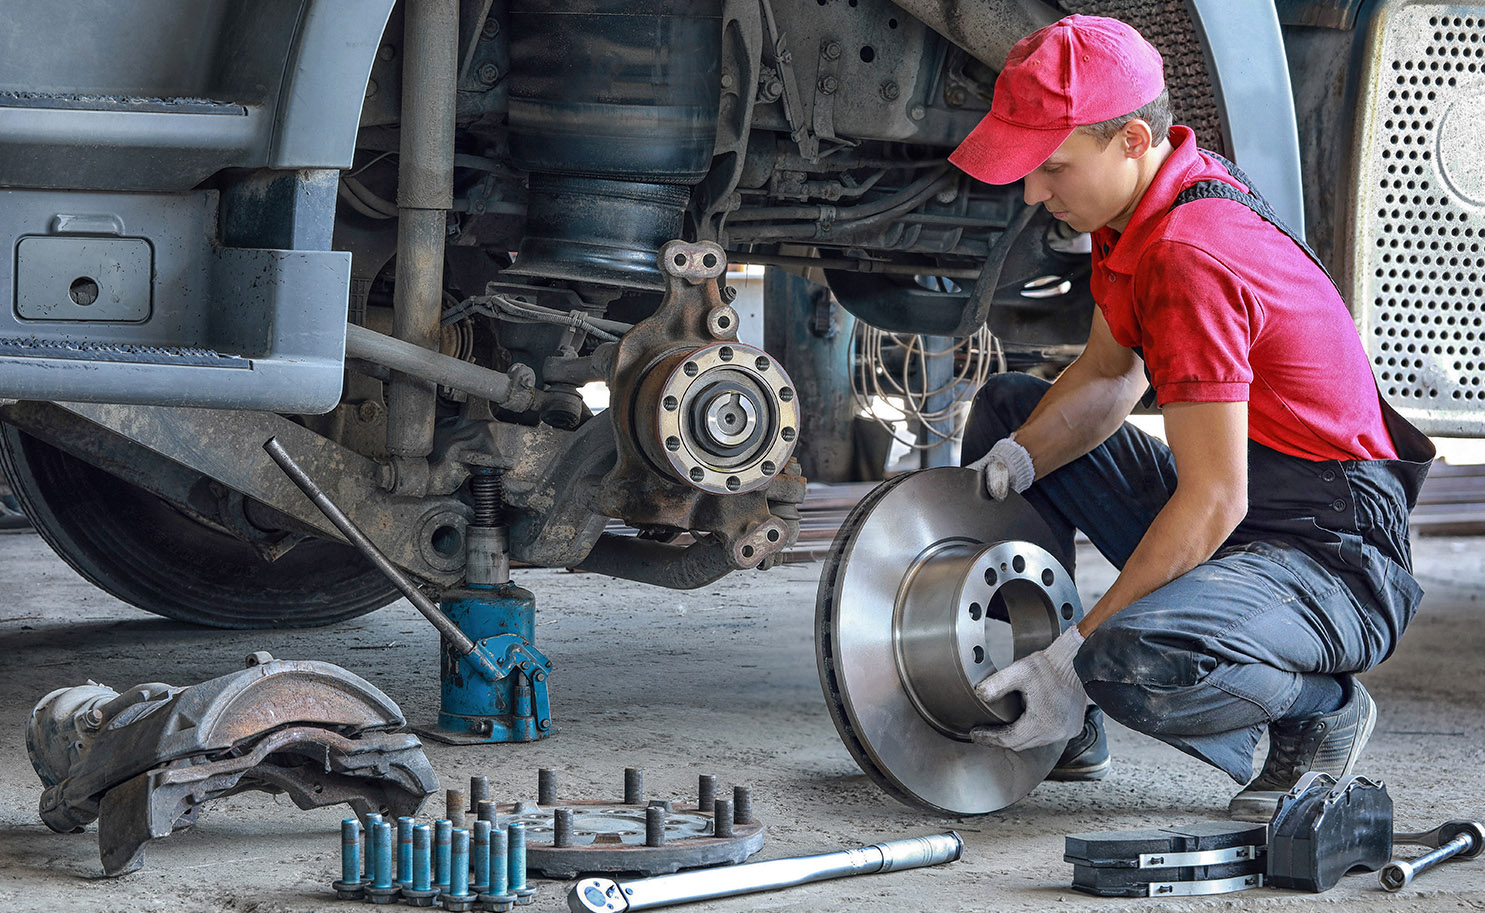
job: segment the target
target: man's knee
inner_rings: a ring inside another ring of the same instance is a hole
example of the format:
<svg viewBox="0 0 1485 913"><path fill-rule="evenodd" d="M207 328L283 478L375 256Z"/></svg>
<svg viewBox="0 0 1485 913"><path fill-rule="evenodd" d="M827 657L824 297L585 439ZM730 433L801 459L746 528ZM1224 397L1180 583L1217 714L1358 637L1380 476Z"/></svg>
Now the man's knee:
<svg viewBox="0 0 1485 913"><path fill-rule="evenodd" d="M1023 373L1005 373L991 376L974 396L964 439L963 462L968 463L982 455L996 442L1021 426L1045 394L1050 385L1047 381Z"/></svg>
<svg viewBox="0 0 1485 913"><path fill-rule="evenodd" d="M1159 619L1163 613L1132 613L1126 619L1123 612L1104 622L1087 640L1075 658L1075 669L1089 696L1110 718L1132 729L1152 734L1162 732L1172 723L1181 729L1193 701L1202 702L1196 693L1206 687L1203 681L1214 665L1193 640Z"/></svg>

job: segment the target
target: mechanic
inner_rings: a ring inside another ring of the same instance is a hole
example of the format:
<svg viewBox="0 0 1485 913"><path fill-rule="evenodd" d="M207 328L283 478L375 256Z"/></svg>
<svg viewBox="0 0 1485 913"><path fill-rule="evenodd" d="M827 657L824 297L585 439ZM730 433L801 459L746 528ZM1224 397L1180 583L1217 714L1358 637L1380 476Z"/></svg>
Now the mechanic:
<svg viewBox="0 0 1485 913"><path fill-rule="evenodd" d="M1027 709L1014 723L975 730L975 741L1018 750L1070 740L1053 777L1096 780L1110 768L1099 712L1220 768L1245 787L1231 802L1232 815L1266 821L1280 795L1310 769L1341 777L1352 769L1374 726L1376 706L1354 675L1386 659L1416 611L1422 592L1411 575L1407 517L1435 451L1429 440L1382 402L1351 316L1330 276L1230 163L1199 148L1192 130L1172 124L1159 53L1131 27L1109 18L1070 16L1019 41L997 79L991 111L949 159L971 176L994 185L1024 180L1024 200L1092 238L1091 290L1098 305L1085 351L1051 384L1027 375L997 375L977 393L963 443L964 463L980 472L992 498L1024 492L1070 560L1078 528L1121 573L1082 620L1044 649L991 676L976 689L986 702L1020 691ZM1163 414L1168 445L1124 422L1149 386ZM1261 774L1252 778L1254 749L1266 728L1271 747Z"/></svg>

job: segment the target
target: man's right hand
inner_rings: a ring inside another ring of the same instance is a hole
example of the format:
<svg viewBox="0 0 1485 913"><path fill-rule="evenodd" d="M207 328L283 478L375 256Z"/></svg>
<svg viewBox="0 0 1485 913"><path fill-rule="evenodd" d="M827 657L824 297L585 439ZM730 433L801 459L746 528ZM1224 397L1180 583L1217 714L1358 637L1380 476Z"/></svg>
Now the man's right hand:
<svg viewBox="0 0 1485 913"><path fill-rule="evenodd" d="M1035 470L1030 455L1023 446L1015 441L1015 433L1012 434L994 444L984 456L965 467L980 472L987 492L994 500L1003 500L1013 491L1017 493L1024 492L1035 480Z"/></svg>

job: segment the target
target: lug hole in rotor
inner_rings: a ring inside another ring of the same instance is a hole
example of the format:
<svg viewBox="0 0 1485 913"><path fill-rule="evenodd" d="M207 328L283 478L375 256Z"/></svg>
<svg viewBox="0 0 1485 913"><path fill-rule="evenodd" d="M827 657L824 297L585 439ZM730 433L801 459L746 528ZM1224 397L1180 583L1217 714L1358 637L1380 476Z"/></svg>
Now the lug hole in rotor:
<svg viewBox="0 0 1485 913"><path fill-rule="evenodd" d="M737 476L729 476L726 481L726 486L729 491L737 491L741 486L741 482Z"/></svg>
<svg viewBox="0 0 1485 913"><path fill-rule="evenodd" d="M786 427L782 429L781 434L782 439L787 442L793 442L798 434L795 429L791 427Z"/></svg>
<svg viewBox="0 0 1485 913"><path fill-rule="evenodd" d="M704 266L709 269L713 268L717 264L717 259L715 255L711 253L708 253L703 256L702 261Z"/></svg>
<svg viewBox="0 0 1485 913"><path fill-rule="evenodd" d="M987 568L984 574L984 579L987 585L994 586L998 582L998 577L994 568Z"/></svg>
<svg viewBox="0 0 1485 913"><path fill-rule="evenodd" d="M983 613L981 605L977 602L972 602L969 607L969 615L972 620L977 621L981 620Z"/></svg>
<svg viewBox="0 0 1485 913"><path fill-rule="evenodd" d="M778 395L781 401L786 402L792 401L795 395L793 390L787 387L779 388Z"/></svg>
<svg viewBox="0 0 1485 913"><path fill-rule="evenodd" d="M734 357L735 354L733 349L728 346L723 346L718 352L719 357L724 361L731 361Z"/></svg>
<svg viewBox="0 0 1485 913"><path fill-rule="evenodd" d="M678 409L679 403L676 397L672 396L666 396L663 401L663 406L666 411L674 412Z"/></svg>
<svg viewBox="0 0 1485 913"><path fill-rule="evenodd" d="M760 469L765 476L772 476L776 473L777 465L770 461L766 461L761 464Z"/></svg>
<svg viewBox="0 0 1485 913"><path fill-rule="evenodd" d="M777 542L780 538L780 534L778 530L771 529L767 532L766 537L770 542Z"/></svg>
<svg viewBox="0 0 1485 913"><path fill-rule="evenodd" d="M1043 570L1041 577L1042 582L1044 585L1049 587L1053 585L1055 578L1053 571L1049 568Z"/></svg>
<svg viewBox="0 0 1485 913"><path fill-rule="evenodd" d="M755 361L755 368L760 372L768 371L770 363L768 359L760 356Z"/></svg>
<svg viewBox="0 0 1485 913"><path fill-rule="evenodd" d="M976 664L982 664L985 659L985 651L982 646L976 645L973 649L973 659Z"/></svg>
<svg viewBox="0 0 1485 913"><path fill-rule="evenodd" d="M695 482L700 483L705 477L705 471L699 467L693 467L689 473L690 478Z"/></svg>
<svg viewBox="0 0 1485 913"><path fill-rule="evenodd" d="M1063 619L1067 620L1071 620L1074 612L1073 607L1070 603L1064 603L1060 608L1060 612Z"/></svg>
<svg viewBox="0 0 1485 913"><path fill-rule="evenodd" d="M682 369L687 376L695 377L699 372L699 366L694 362L687 362Z"/></svg>
<svg viewBox="0 0 1485 913"><path fill-rule="evenodd" d="M665 445L672 452L680 450L681 445L681 440L675 436L671 436L666 438Z"/></svg>
<svg viewBox="0 0 1485 913"><path fill-rule="evenodd" d="M1013 558L1012 566L1017 574L1025 572L1026 563L1025 560L1022 556L1018 555Z"/></svg>
<svg viewBox="0 0 1485 913"><path fill-rule="evenodd" d="M1000 573L1005 574L1009 573L1010 569L1008 563L1002 562L999 566Z"/></svg>

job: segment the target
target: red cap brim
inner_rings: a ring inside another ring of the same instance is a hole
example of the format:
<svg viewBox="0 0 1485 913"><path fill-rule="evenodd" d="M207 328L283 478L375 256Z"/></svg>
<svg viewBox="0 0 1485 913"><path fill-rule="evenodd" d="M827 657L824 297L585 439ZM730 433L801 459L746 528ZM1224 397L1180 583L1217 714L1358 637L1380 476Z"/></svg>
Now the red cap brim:
<svg viewBox="0 0 1485 913"><path fill-rule="evenodd" d="M1017 125L1004 120L992 112L987 114L947 160L971 176L987 184L998 185L1008 184L1021 179L1041 165L1077 128L1036 129Z"/></svg>

